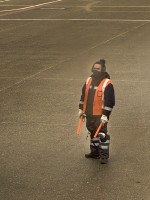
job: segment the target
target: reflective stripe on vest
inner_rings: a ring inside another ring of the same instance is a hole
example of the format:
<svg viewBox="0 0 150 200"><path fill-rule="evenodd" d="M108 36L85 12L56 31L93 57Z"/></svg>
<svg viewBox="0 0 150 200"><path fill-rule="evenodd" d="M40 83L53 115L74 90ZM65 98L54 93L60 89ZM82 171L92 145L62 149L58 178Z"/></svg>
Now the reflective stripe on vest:
<svg viewBox="0 0 150 200"><path fill-rule="evenodd" d="M88 98L88 94L92 80L92 79L93 78L89 77L86 82L86 87L84 101L83 108L83 112L87 111L86 110L87 100Z"/></svg>
<svg viewBox="0 0 150 200"><path fill-rule="evenodd" d="M104 93L105 89L111 82L111 80L106 78L107 79L103 79L97 88L95 92L94 100L93 105L93 115L102 115L102 110L104 106ZM88 97L88 94L92 80L92 79L93 78L89 77L86 82L85 98L84 99L83 112L87 111L86 110L87 101Z"/></svg>

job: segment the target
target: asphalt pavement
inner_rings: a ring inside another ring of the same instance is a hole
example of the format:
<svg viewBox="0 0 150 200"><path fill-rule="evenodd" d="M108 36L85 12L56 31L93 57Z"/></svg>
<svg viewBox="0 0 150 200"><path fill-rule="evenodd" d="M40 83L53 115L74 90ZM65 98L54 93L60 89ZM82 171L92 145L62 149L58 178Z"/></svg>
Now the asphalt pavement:
<svg viewBox="0 0 150 200"><path fill-rule="evenodd" d="M150 2L146 0L105 0L100 1L92 0L21 0L1 0L0 5L0 133L0 200L115 200L150 200L150 88L149 69L150 57ZM80 137L76 133L78 121L78 106L82 87L86 79L91 73L91 65L100 58L104 58L115 89L116 99L116 104L111 115L108 128L111 139L109 164L102 166L98 160L85 159L84 154L89 152L89 138L86 140L86 130L84 122Z"/></svg>

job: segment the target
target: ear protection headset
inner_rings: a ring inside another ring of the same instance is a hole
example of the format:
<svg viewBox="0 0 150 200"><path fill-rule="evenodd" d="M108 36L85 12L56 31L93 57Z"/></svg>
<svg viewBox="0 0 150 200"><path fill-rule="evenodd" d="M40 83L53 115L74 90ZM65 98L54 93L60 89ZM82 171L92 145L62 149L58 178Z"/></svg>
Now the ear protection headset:
<svg viewBox="0 0 150 200"><path fill-rule="evenodd" d="M94 70L94 65L96 64L100 64L102 67L102 72L105 72L106 70L105 60L104 59L100 59L100 60L95 62L92 67L91 70L92 74Z"/></svg>

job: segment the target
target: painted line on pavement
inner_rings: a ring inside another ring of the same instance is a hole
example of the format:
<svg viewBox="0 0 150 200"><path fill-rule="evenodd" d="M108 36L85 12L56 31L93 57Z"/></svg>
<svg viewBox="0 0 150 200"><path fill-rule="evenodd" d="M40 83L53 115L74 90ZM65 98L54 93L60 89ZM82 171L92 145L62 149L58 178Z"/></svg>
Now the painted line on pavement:
<svg viewBox="0 0 150 200"><path fill-rule="evenodd" d="M61 8L55 7L57 8L39 8L42 10L65 10L67 8L61 7L63 8L59 7Z"/></svg>
<svg viewBox="0 0 150 200"><path fill-rule="evenodd" d="M62 1L63 0L57 0L53 1L40 4L38 4L26 7L18 8L17 9L5 10L0 11L0 13L3 13L1 14L0 15L0 17L9 15L14 14L16 13L25 11L35 9L38 7L39 7L50 4L55 3Z"/></svg>
<svg viewBox="0 0 150 200"><path fill-rule="evenodd" d="M63 0L57 0L55 1L50 2L39 4L33 5L25 7L15 9L5 10L0 11L0 13L7 12L18 11L30 9L30 8L33 9L37 7L42 7L40 6L46 5L51 3L55 3Z"/></svg>
<svg viewBox="0 0 150 200"><path fill-rule="evenodd" d="M86 11L91 12L93 7L94 7L95 4L100 3L96 1L91 1L93 2L88 3L84 8Z"/></svg>
<svg viewBox="0 0 150 200"><path fill-rule="evenodd" d="M0 7L17 7L28 6L32 6L28 4L29 5L23 5L25 4L21 5L16 4L18 5L12 4L14 5L10 4L11 5L7 4L7 5L0 4Z"/></svg>
<svg viewBox="0 0 150 200"><path fill-rule="evenodd" d="M2 0L4 1L0 1L0 3L3 3L11 1L9 0Z"/></svg>

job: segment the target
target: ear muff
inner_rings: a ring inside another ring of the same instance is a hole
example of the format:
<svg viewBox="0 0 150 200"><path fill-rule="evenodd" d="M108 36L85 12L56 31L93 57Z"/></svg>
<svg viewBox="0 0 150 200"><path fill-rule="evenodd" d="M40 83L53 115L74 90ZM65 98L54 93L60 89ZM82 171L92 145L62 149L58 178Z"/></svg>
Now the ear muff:
<svg viewBox="0 0 150 200"><path fill-rule="evenodd" d="M91 70L92 74L94 70L94 65L98 62L95 62L92 67Z"/></svg>
<svg viewBox="0 0 150 200"><path fill-rule="evenodd" d="M105 64L102 68L102 72L106 72L106 67Z"/></svg>

